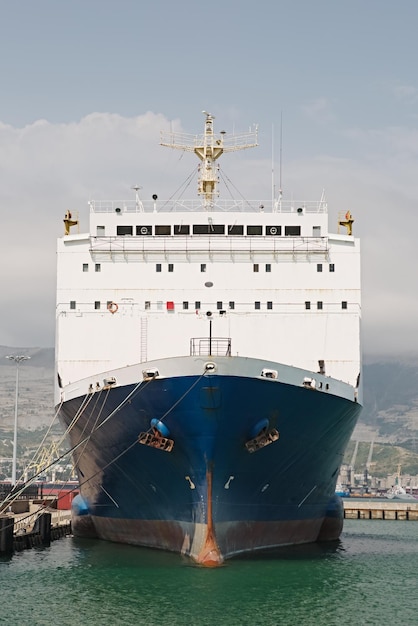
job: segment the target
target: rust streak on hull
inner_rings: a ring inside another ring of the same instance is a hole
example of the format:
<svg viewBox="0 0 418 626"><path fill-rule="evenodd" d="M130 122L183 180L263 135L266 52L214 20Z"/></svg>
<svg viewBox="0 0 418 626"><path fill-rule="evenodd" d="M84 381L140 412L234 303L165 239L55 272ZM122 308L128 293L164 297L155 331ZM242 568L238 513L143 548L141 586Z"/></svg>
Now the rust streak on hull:
<svg viewBox="0 0 418 626"><path fill-rule="evenodd" d="M206 477L207 477L207 525L205 542L196 559L196 562L201 565L207 567L217 567L223 564L224 559L217 543L213 524L212 503L212 469L208 469Z"/></svg>

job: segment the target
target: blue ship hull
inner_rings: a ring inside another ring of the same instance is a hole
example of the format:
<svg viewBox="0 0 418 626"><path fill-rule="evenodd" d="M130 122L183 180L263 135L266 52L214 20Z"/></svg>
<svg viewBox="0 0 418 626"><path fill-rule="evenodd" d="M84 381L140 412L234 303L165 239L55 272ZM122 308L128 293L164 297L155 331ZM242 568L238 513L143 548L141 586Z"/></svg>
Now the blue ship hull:
<svg viewBox="0 0 418 626"><path fill-rule="evenodd" d="M178 551L205 565L217 565L233 555L285 545L337 538L342 529L342 511L334 495L337 476L344 452L362 406L345 398L277 381L215 374L208 376L184 376L156 379L143 383L112 388L64 402L60 409L60 418L66 428L73 422L70 434L80 485L81 498L75 501L74 532L114 541ZM269 433L277 434L264 445Z"/></svg>

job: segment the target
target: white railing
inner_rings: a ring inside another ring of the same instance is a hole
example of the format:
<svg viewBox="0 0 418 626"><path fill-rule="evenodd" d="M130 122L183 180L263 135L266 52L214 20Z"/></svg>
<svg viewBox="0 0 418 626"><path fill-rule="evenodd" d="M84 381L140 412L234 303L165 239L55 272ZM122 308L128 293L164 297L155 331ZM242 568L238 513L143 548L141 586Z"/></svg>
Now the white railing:
<svg viewBox="0 0 418 626"><path fill-rule="evenodd" d="M108 237L90 237L90 252L95 253L104 252L113 254L138 252L142 254L157 253L167 254L172 253L199 253L204 252L210 254L214 253L243 254L251 255L257 253L280 254L280 253L305 254L320 253L324 254L328 252L328 237L300 237L244 236L202 235L184 236L176 235L174 236L140 236Z"/></svg>
<svg viewBox="0 0 418 626"><path fill-rule="evenodd" d="M89 201L91 213L139 213L143 212L150 213L155 212L159 213L172 212L194 212L207 211L201 200L177 200L137 201L133 200L127 201ZM327 213L327 203L323 201L307 201L301 202L287 201L231 200L223 200L217 199L211 208L215 212L292 213L298 214L303 213Z"/></svg>

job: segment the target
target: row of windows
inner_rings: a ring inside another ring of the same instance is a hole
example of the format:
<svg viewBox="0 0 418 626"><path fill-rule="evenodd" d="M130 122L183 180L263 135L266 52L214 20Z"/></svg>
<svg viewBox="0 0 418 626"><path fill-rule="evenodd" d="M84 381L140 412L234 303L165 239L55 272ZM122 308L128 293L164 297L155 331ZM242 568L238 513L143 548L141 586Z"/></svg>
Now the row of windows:
<svg viewBox="0 0 418 626"><path fill-rule="evenodd" d="M87 263L83 263L82 268L83 272L88 272L89 270L89 264ZM96 263L95 266L95 272L101 272L101 265L100 263Z"/></svg>
<svg viewBox="0 0 418 626"><path fill-rule="evenodd" d="M166 305L167 310L175 310L174 302L167 300ZM216 307L220 312L224 311L224 303L221 301L217 301ZM259 301L254 301L254 310L261 310L263 304ZM94 301L94 309L99 311L102 307L101 301ZM189 310L191 303L187 301L183 301L182 306L183 310ZM266 310L273 310L273 301L266 301ZM323 301L316 301L316 310L323 310ZM200 301L194 301L194 310L198 310L202 309ZM227 309L231 310L235 309L235 301L229 301ZM313 304L309 301L305 301L305 310L311 310ZM157 301L157 310L163 310L164 306L163 301ZM348 301L341 301L341 309L348 309ZM70 303L70 310L76 310L76 301L72 300ZM145 301L145 310L151 310L151 301ZM112 301L108 301L105 306L108 308L113 305Z"/></svg>
<svg viewBox="0 0 418 626"><path fill-rule="evenodd" d="M82 263L82 272L89 272L89 263ZM97 262L94 266L95 272L101 272L101 264ZM200 272L206 272L207 268L207 264L204 263L200 265ZM256 263L257 264L253 264L253 272L259 272L260 268L260 264ZM162 264L157 262L156 267L156 272L162 272ZM265 272L271 272L271 264L267 263L265 266ZM317 271L322 273L323 269L323 264L319 263L317 266ZM174 272L174 264L168 264L168 272ZM329 271L334 273L335 269L335 264L329 264Z"/></svg>
<svg viewBox="0 0 418 626"><path fill-rule="evenodd" d="M197 235L232 235L241 236L245 233L250 236L282 236L282 225L269 225L265 226L261 225L224 225L209 223L208 224L184 225L154 225L137 225L135 228L131 225L117 225L117 236L131 236L135 233L136 236L162 236L181 235L185 236L190 234ZM284 236L301 236L301 225L289 225L284 227ZM97 226L97 236L104 235L105 226ZM313 236L320 236L320 226L313 227Z"/></svg>

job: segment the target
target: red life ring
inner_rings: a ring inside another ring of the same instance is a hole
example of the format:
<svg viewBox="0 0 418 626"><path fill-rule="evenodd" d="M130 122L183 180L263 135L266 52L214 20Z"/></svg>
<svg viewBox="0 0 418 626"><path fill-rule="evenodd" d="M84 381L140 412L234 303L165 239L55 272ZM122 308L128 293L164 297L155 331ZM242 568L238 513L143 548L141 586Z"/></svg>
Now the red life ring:
<svg viewBox="0 0 418 626"><path fill-rule="evenodd" d="M118 304L112 301L108 303L107 308L112 314L115 314L118 310Z"/></svg>

